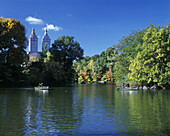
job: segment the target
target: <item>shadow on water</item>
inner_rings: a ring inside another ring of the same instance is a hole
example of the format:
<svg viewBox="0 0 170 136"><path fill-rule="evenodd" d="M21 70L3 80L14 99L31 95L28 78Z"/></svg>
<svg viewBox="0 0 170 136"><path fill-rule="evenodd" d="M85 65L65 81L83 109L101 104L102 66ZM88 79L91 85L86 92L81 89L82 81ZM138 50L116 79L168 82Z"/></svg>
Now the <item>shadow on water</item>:
<svg viewBox="0 0 170 136"><path fill-rule="evenodd" d="M170 120L170 90L165 90L129 91L126 92L118 91L114 85L108 84L96 84L82 85L75 84L62 87L55 87L48 90L35 91L33 88L7 89L0 89L0 135L119 135L170 135L170 126L169 128Z"/></svg>

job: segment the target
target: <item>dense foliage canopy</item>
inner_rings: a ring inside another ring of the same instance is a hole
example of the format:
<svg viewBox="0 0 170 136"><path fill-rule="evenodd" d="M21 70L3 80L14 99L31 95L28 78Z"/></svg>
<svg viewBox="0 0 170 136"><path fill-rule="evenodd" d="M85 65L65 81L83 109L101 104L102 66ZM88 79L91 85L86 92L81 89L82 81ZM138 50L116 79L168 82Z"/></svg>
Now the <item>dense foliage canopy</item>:
<svg viewBox="0 0 170 136"><path fill-rule="evenodd" d="M99 55L95 55L91 57L86 57L81 60L74 63L73 66L75 70L77 75L75 77L75 81L79 82L80 83L87 83L99 81L101 80L113 82L114 79L112 71L115 61L116 61L117 51L115 48L111 47L104 51Z"/></svg>
<svg viewBox="0 0 170 136"><path fill-rule="evenodd" d="M152 25L142 30L134 31L127 36L123 36L120 40L118 44L111 47L99 54L89 57L87 56L83 58L83 50L78 42L74 41L74 37L66 36L59 37L52 45L52 46L48 52L45 44L40 58L32 59L31 56L29 62L25 49L25 43L26 39L24 26L18 21L14 19L8 19L0 17L0 86L22 86L20 85L34 86L41 82L43 82L51 86L55 86L59 83L74 81L81 83L90 83L99 81L114 82L119 85L126 82L130 82L131 85L148 86L156 85L157 87L166 88L170 88L170 25L163 27L155 27Z"/></svg>
<svg viewBox="0 0 170 136"><path fill-rule="evenodd" d="M142 85L151 84L155 84L159 86L166 87L170 84L170 25L169 25L165 28L166 27L159 28L161 27L157 27L151 26L147 31L143 37L143 44L139 47L141 51L138 52L136 57L135 58L131 60L131 65L130 63L129 69L131 72L129 73L129 77L130 79L139 83Z"/></svg>
<svg viewBox="0 0 170 136"><path fill-rule="evenodd" d="M83 54L83 50L80 46L80 44L76 41L74 41L74 37L64 36L62 37L60 37L53 43L51 49L50 47L50 52L47 52L46 45L44 47L40 58L34 62L30 62L25 71L26 76L27 74L28 84L36 86L38 83L44 82L43 83L51 86L55 86L59 84L69 82L73 80L74 74L74 70L72 69L72 65L74 60L78 60L82 58Z"/></svg>
<svg viewBox="0 0 170 136"><path fill-rule="evenodd" d="M83 52L84 52L82 48L81 48L79 43L76 41L74 41L74 37L64 36L61 37L54 41L53 45L52 43L52 48L50 50L51 55L52 53L52 58L54 61L58 61L59 63L63 64L65 70L67 70L71 69L71 67L73 63L74 60L80 60L83 56Z"/></svg>
<svg viewBox="0 0 170 136"><path fill-rule="evenodd" d="M142 30L134 31L127 36L121 38L119 43L110 48L103 52L99 55L97 55L90 57L86 57L80 61L73 64L75 70L77 74L75 77L79 82L90 82L102 80L107 81L114 81L119 85L126 82L130 82L131 85L148 86L156 85L158 87L168 88L170 85L170 65L169 67L170 61L170 24L165 27L155 27L152 25Z"/></svg>
<svg viewBox="0 0 170 136"><path fill-rule="evenodd" d="M128 73L130 72L129 68L130 62L130 60L135 58L137 54L140 49L138 47L142 45L143 44L143 40L142 38L144 35L147 29L146 27L146 29L134 31L129 35L125 37L121 38L119 44L115 45L114 45L119 52L119 55L117 55L117 60L115 64L114 71L114 72L116 83L120 84L128 81Z"/></svg>
<svg viewBox="0 0 170 136"><path fill-rule="evenodd" d="M18 21L14 19L8 19L0 17L0 74L0 84L10 84L17 83L14 81L22 81L23 77L21 70L23 65L27 58L27 55L25 49L25 39L26 41L25 33L25 29L23 25Z"/></svg>

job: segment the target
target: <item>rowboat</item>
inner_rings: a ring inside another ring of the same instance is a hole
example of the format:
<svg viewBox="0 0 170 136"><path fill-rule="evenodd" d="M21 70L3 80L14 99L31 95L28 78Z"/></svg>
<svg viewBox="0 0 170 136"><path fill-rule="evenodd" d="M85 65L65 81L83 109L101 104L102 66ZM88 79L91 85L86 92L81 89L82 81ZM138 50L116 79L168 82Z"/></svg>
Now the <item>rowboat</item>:
<svg viewBox="0 0 170 136"><path fill-rule="evenodd" d="M98 81L98 83L103 84L107 83L104 81Z"/></svg>
<svg viewBox="0 0 170 136"><path fill-rule="evenodd" d="M124 88L117 88L117 90L126 91L134 90L138 90L138 87L126 87Z"/></svg>
<svg viewBox="0 0 170 136"><path fill-rule="evenodd" d="M34 87L35 90L48 90L49 88L49 86L37 86L39 87Z"/></svg>

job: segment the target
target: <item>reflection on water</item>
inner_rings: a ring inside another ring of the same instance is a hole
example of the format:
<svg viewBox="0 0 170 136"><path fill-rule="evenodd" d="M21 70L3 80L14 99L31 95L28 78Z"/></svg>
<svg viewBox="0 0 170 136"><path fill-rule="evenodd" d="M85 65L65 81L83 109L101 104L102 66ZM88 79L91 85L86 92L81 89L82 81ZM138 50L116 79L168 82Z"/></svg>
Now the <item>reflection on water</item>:
<svg viewBox="0 0 170 136"><path fill-rule="evenodd" d="M50 90L40 90L36 91L32 89L0 89L0 135L66 135L70 134L75 135L170 135L170 95L169 90L153 91L155 90L145 91L140 90L138 91L117 91L114 85L91 84L93 85L73 85L65 87L57 87Z"/></svg>
<svg viewBox="0 0 170 136"><path fill-rule="evenodd" d="M48 96L49 90L35 90L35 93L39 95L40 96L44 96L42 97Z"/></svg>

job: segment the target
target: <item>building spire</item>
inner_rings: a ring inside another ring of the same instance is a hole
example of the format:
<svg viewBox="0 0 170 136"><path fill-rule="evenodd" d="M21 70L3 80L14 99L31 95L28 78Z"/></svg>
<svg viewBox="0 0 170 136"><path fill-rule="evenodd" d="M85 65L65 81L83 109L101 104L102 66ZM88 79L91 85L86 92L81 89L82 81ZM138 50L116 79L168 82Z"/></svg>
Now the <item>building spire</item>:
<svg viewBox="0 0 170 136"><path fill-rule="evenodd" d="M35 33L35 29L33 27L32 32L29 39L29 51L30 53L34 52L38 52L38 39Z"/></svg>
<svg viewBox="0 0 170 136"><path fill-rule="evenodd" d="M47 27L45 30L44 36L47 36L48 38Z"/></svg>
<svg viewBox="0 0 170 136"><path fill-rule="evenodd" d="M51 39L49 37L47 32L47 28L46 27L44 35L42 39L42 51L45 45L46 45L47 51L48 52L49 51Z"/></svg>
<svg viewBox="0 0 170 136"><path fill-rule="evenodd" d="M35 29L33 27L32 32L33 36L35 33Z"/></svg>

